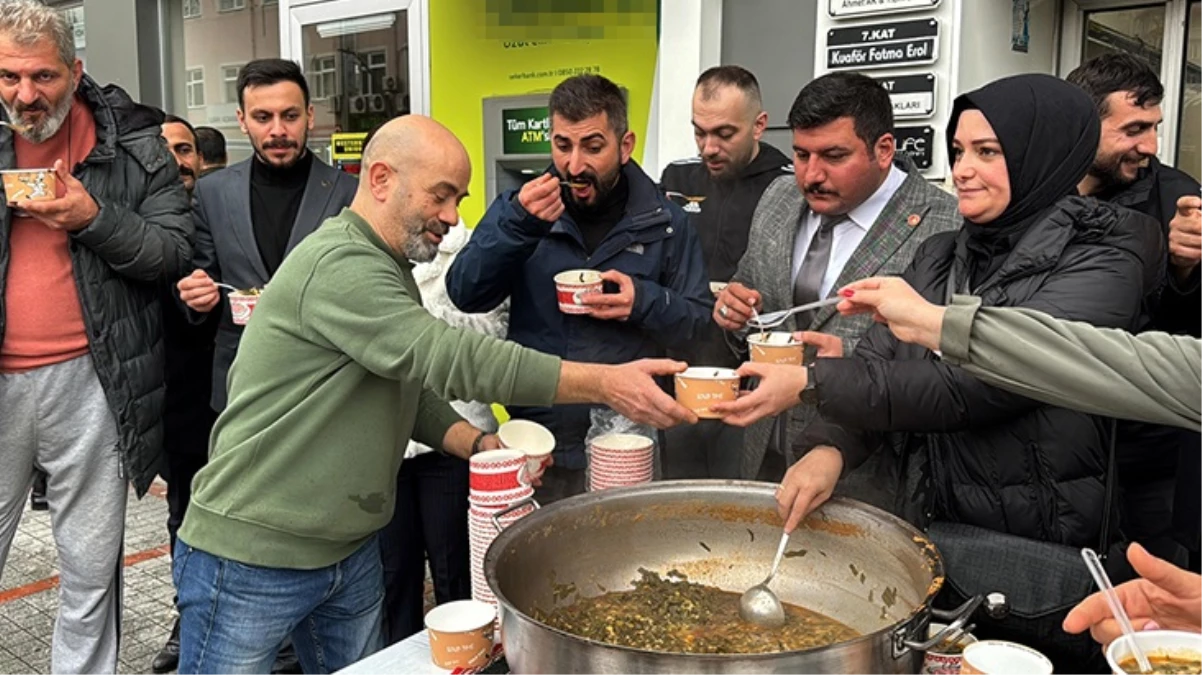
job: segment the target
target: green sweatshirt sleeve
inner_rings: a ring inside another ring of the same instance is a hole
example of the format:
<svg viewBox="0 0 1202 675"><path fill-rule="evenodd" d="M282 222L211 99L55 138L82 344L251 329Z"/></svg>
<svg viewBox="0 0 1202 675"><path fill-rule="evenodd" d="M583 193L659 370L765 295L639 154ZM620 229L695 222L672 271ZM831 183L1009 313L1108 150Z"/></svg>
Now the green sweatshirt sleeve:
<svg viewBox="0 0 1202 675"><path fill-rule="evenodd" d="M1061 321L1037 311L1019 308L981 308L979 298L956 296L944 315L940 345L943 357L989 384L1054 405L1106 416L1177 426L1195 430L1202 424L1202 342L1195 338L1150 332L1135 336L1119 330L1098 328L1081 322Z"/></svg>
<svg viewBox="0 0 1202 675"><path fill-rule="evenodd" d="M430 315L410 293L417 293L408 268L369 243L352 240L323 253L301 292L299 324L307 327L311 339L340 352L379 377L414 384L444 400L483 400L511 404L545 406L553 403L560 377L560 359L508 342L454 328ZM445 410L439 410L429 432L447 420Z"/></svg>
<svg viewBox="0 0 1202 675"><path fill-rule="evenodd" d="M419 401L416 423L412 439L422 444L438 450L443 449L443 441L449 428L464 419L451 407L448 402L429 390L424 390Z"/></svg>

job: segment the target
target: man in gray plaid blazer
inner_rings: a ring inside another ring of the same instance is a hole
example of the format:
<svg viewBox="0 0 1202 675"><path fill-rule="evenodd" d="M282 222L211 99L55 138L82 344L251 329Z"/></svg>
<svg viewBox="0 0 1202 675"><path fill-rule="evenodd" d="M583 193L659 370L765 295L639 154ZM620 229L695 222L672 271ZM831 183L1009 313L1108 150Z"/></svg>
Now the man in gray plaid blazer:
<svg viewBox="0 0 1202 675"><path fill-rule="evenodd" d="M716 302L714 318L737 350L745 349L746 322L753 306L760 314L785 309L806 301L829 297L845 284L870 276L899 275L908 267L919 244L931 234L959 228L961 220L954 197L927 182L908 158L894 156L892 108L887 93L872 79L854 73L835 73L818 78L802 89L788 117L794 138L794 176L779 177L766 189L753 217L747 250L732 281ZM747 428L742 453L743 478L756 479L770 444L783 454L787 466L795 460L791 444L817 414L815 406L795 406L783 430L776 419L763 420ZM793 317L776 330L807 331L806 342L818 346L820 354L852 353L857 340L872 324L871 316L842 317L832 306ZM881 453L840 482L840 492L894 511L899 468L897 458Z"/></svg>

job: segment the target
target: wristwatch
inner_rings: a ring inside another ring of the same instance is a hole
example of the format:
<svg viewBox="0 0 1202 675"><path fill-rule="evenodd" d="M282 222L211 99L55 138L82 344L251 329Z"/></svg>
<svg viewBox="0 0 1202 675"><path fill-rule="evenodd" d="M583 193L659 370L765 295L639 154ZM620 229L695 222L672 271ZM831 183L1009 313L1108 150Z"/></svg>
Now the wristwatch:
<svg viewBox="0 0 1202 675"><path fill-rule="evenodd" d="M483 440L488 433L484 431L480 431L480 432L475 439L472 444L470 449L469 456L473 456L479 452L481 444Z"/></svg>
<svg viewBox="0 0 1202 675"><path fill-rule="evenodd" d="M816 383L814 364L808 364L804 366L806 373L806 383L799 395L800 400L805 404L814 405L818 405L818 395Z"/></svg>

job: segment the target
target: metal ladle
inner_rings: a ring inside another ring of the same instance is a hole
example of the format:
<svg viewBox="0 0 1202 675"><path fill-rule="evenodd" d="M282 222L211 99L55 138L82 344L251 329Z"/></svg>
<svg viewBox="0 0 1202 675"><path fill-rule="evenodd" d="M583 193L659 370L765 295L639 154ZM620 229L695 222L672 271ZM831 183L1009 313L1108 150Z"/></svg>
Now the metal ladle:
<svg viewBox="0 0 1202 675"><path fill-rule="evenodd" d="M783 606L778 597L769 589L768 585L773 579L777 572L791 534L784 531L770 573L765 580L744 592L740 599L739 610L741 618L751 623L766 627L775 628L785 624L785 614Z"/></svg>

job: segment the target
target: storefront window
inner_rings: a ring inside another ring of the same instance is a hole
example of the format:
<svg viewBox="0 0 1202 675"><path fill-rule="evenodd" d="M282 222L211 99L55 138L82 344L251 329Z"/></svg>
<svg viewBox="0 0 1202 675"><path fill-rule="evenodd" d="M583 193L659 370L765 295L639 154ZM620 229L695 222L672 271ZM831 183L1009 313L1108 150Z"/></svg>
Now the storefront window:
<svg viewBox="0 0 1202 675"><path fill-rule="evenodd" d="M1200 106L1202 102L1202 12L1202 2L1194 1L1189 6L1181 91L1181 103L1178 130L1176 167L1202 182L1202 116Z"/></svg>
<svg viewBox="0 0 1202 675"><path fill-rule="evenodd" d="M169 110L186 118L194 125L214 127L226 137L229 161L233 163L249 157L252 151L249 141L241 132L237 120L237 75L244 64L254 59L280 57L278 3L262 0L181 0L182 13L175 16L177 35L182 35L182 45L172 45L174 80L177 84Z"/></svg>
<svg viewBox="0 0 1202 675"><path fill-rule="evenodd" d="M76 6L64 8L60 10L72 26L76 53L77 58L86 65L86 48L85 15L84 7L81 4Z"/></svg>
<svg viewBox="0 0 1202 675"><path fill-rule="evenodd" d="M1160 73L1165 27L1165 5L1158 5L1149 7L1088 12L1086 16L1086 28L1083 61L1099 55L1114 52L1125 52L1141 58L1147 62L1155 72Z"/></svg>
<svg viewBox="0 0 1202 675"><path fill-rule="evenodd" d="M409 111L408 52L407 12L399 11L305 25L303 31L303 53L306 57L306 68L315 108L315 126L308 145L320 156L325 156L329 150L331 134L339 132L367 132L380 123Z"/></svg>

